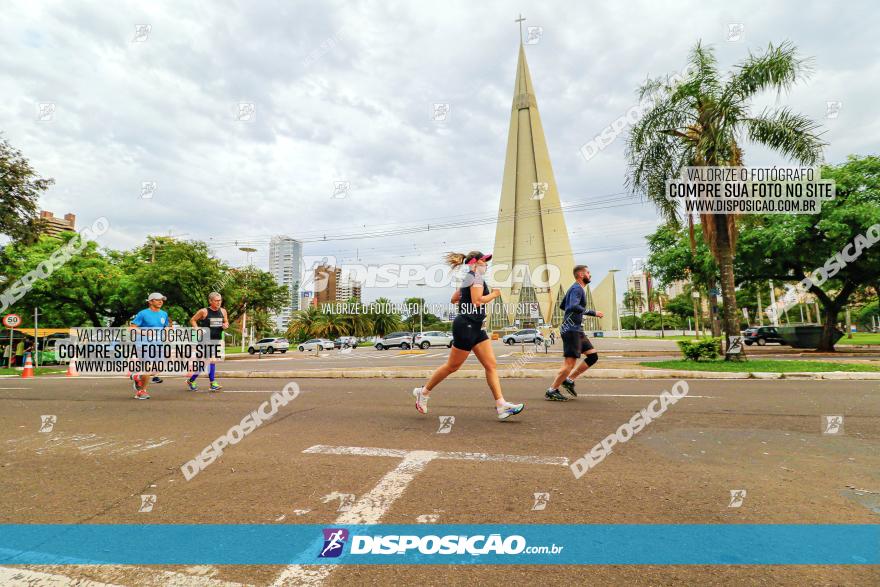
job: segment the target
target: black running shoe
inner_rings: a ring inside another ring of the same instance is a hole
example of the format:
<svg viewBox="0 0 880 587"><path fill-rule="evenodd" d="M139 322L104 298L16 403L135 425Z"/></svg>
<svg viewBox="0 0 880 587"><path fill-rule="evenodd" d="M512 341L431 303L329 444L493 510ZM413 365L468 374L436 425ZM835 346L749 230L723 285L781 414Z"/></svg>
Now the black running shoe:
<svg viewBox="0 0 880 587"><path fill-rule="evenodd" d="M569 401L567 397L563 396L558 390L550 390L548 389L545 393L545 399L551 401Z"/></svg>
<svg viewBox="0 0 880 587"><path fill-rule="evenodd" d="M163 379L157 376L153 376L155 377L152 377L152 383L163 383Z"/></svg>
<svg viewBox="0 0 880 587"><path fill-rule="evenodd" d="M562 384L562 388L569 394L573 397L577 397L577 394L575 390L575 384L573 381L565 380Z"/></svg>

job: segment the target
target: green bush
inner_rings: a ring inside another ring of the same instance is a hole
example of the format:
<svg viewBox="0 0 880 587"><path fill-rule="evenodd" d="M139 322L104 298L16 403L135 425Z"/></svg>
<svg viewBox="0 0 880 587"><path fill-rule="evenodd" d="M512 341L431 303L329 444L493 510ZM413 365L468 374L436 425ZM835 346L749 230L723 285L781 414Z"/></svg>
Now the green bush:
<svg viewBox="0 0 880 587"><path fill-rule="evenodd" d="M685 359L695 361L716 359L721 353L721 337L712 337L693 340L686 340L678 341L677 343L682 352Z"/></svg>

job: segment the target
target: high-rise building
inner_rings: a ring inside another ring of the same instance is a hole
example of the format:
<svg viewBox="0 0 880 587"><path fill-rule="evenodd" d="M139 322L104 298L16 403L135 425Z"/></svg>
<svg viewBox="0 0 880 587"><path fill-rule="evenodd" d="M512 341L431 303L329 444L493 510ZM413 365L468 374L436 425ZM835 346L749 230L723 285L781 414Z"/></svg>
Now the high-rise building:
<svg viewBox="0 0 880 587"><path fill-rule="evenodd" d="M348 277L343 277L339 274L337 277L337 286L336 299L343 302L352 299L356 299L359 303L361 300L361 283Z"/></svg>
<svg viewBox="0 0 880 587"><path fill-rule="evenodd" d="M55 217L53 213L49 211L40 211L40 219L42 222L42 232L50 236L56 236L65 231L75 231L75 224L76 216L72 213L66 213L63 218Z"/></svg>
<svg viewBox="0 0 880 587"><path fill-rule="evenodd" d="M684 280L676 280L666 286L665 290L666 296L670 299L677 297L685 292L685 288L688 283Z"/></svg>
<svg viewBox="0 0 880 587"><path fill-rule="evenodd" d="M336 301L336 291L337 269L330 265L318 265L314 270L315 299L318 306Z"/></svg>
<svg viewBox="0 0 880 587"><path fill-rule="evenodd" d="M293 312L300 309L300 284L303 268L302 242L288 236L279 235L271 238L269 250L269 269L278 284L287 288L288 294L285 304L273 317L278 331L285 331L291 319Z"/></svg>
<svg viewBox="0 0 880 587"><path fill-rule="evenodd" d="M493 256L493 286L501 288L501 297L492 303L489 328L502 328L513 325L525 326L543 323L557 325L562 321L562 312L558 307L559 300L574 280L572 271L575 264L545 137L524 49L520 43L513 97ZM598 329L597 319L588 317L583 320L586 329ZM591 291L586 290L587 302L592 307Z"/></svg>
<svg viewBox="0 0 880 587"><path fill-rule="evenodd" d="M635 314L640 315L646 311L653 311L653 303L650 297L652 286L652 282L650 274L643 270L637 270L629 275L627 281L627 290L636 292L639 302L633 307L626 307L629 315L635 310Z"/></svg>
<svg viewBox="0 0 880 587"><path fill-rule="evenodd" d="M344 275L342 268L326 265L320 265L314 269L315 297L317 305L336 302L344 302L353 298L361 302L362 284L348 276Z"/></svg>

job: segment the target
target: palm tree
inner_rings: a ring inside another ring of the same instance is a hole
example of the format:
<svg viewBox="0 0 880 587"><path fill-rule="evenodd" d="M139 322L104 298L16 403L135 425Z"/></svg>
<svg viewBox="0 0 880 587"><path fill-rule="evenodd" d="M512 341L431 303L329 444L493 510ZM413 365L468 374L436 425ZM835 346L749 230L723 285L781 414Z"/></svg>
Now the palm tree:
<svg viewBox="0 0 880 587"><path fill-rule="evenodd" d="M688 166L741 166L744 159L740 144L745 140L771 148L803 165L814 165L821 160L823 143L816 132L818 125L808 118L785 107L753 115L750 110L751 99L764 90L784 91L806 78L809 72L809 61L799 57L793 44L785 42L778 46L770 44L764 54L748 56L726 79L719 74L713 51L698 43L688 56L692 71L677 85L666 79L649 80L639 90L640 98L655 97L654 105L630 131L627 147L628 169L627 182L633 193L644 195L656 205L662 215L675 226L679 225L679 207L665 197L665 181L679 176L682 168ZM736 216L720 214L701 214L701 228L720 271L724 328L728 336L739 333L735 295L735 281L733 268L737 231Z"/></svg>
<svg viewBox="0 0 880 587"><path fill-rule="evenodd" d="M309 338L317 336L316 332L318 323L322 318L322 313L320 309L314 306L310 306L304 310L293 312L286 335L290 339L297 341L304 338Z"/></svg>
<svg viewBox="0 0 880 587"><path fill-rule="evenodd" d="M639 292L632 290L626 290L623 295L622 302L625 307L631 310L633 319L634 332L635 338L638 338L637 328L638 324L638 318L636 315L636 309L641 305L643 300Z"/></svg>
<svg viewBox="0 0 880 587"><path fill-rule="evenodd" d="M390 311L386 310L391 307L391 302L386 298L378 298L375 303L379 311L370 315L372 320L372 325L373 335L383 336L400 328L401 321L400 316Z"/></svg>
<svg viewBox="0 0 880 587"><path fill-rule="evenodd" d="M655 287L648 294L649 302L657 304L660 321L661 332L660 337L665 339L665 333L663 317L663 305L667 298L666 294L659 287Z"/></svg>
<svg viewBox="0 0 880 587"><path fill-rule="evenodd" d="M346 328L349 336L364 337L370 335L372 331L372 322L365 312L364 307L356 298L350 298L347 303L349 306L354 308L353 313L345 314Z"/></svg>

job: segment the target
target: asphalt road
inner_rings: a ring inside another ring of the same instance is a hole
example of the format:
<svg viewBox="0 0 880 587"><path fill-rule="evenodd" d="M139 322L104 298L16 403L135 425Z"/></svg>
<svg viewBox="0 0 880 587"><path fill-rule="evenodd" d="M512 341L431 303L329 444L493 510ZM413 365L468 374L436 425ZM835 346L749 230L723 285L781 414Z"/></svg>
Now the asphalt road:
<svg viewBox="0 0 880 587"><path fill-rule="evenodd" d="M578 400L562 403L541 401L544 381L507 379L503 382L507 399L526 402L525 412L506 423L494 420L491 397L482 380L449 380L434 391L428 416L416 413L409 392L419 381L402 379L378 380L303 379L299 397L192 480L186 481L178 468L288 382L280 379L227 379L224 393L185 393L179 378L152 387L152 401L134 401L125 380L46 378L0 380L0 523L333 523L347 494L353 501L376 489L378 481L400 462L398 457L372 456L364 448L524 455L522 464L449 459L431 462L397 495L369 514L383 523L414 523L428 519L441 523L877 523L880 506L880 390L877 382L691 380L689 395L582 478L576 479L567 467L533 463L537 458L578 458L674 382L667 380L582 380ZM735 566L423 567L337 567L322 580L326 585L571 585L588 583L594 585L866 585L880 582L876 567ZM73 585L81 579L125 585L218 585L229 582L269 586L286 570L276 566L31 568L56 577L32 576L17 584ZM822 434L823 415L844 415L843 434ZM303 452L317 445L358 448L361 454ZM748 490L741 508L728 508L732 489ZM535 492L551 494L546 510L532 511ZM138 512L143 494L157 495L152 512ZM441 416L456 416L450 433L437 434ZM52 431L40 432L43 415L56 416ZM11 571L0 568L0 578L8 584Z"/></svg>

